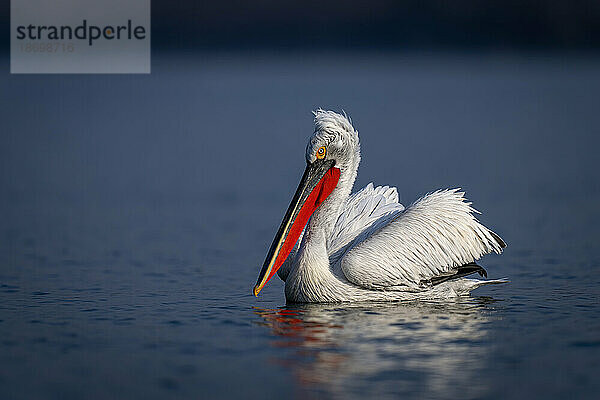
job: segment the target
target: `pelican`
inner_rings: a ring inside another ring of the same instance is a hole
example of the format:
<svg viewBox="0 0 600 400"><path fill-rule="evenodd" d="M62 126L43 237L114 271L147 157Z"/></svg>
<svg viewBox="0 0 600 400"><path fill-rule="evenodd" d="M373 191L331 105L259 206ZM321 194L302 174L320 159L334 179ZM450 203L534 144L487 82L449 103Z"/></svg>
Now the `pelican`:
<svg viewBox="0 0 600 400"><path fill-rule="evenodd" d="M253 291L255 297L276 272L285 283L285 299L291 303L381 301L436 299L465 295L481 285L503 283L507 280L482 280L464 278L474 273L487 277L486 270L474 262L484 255L493 252L500 254L506 245L498 235L481 224L473 215L477 212L459 189L438 190L424 196L407 208L399 203L397 188L385 186L374 187L372 183L356 193L350 194L356 177L361 156L358 133L347 115L319 109L314 112L315 130L306 147L306 169L269 250Z"/></svg>

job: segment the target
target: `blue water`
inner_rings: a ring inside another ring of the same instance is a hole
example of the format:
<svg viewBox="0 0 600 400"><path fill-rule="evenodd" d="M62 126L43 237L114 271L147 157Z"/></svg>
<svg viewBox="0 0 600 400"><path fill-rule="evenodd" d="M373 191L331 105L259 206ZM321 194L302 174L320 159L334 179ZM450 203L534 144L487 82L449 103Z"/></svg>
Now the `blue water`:
<svg viewBox="0 0 600 400"><path fill-rule="evenodd" d="M599 136L600 58L558 54L530 56L336 54L313 53L281 56L269 54L154 55L151 76L22 76L0 73L0 186L0 385L3 399L174 398L382 398L591 399L600 397L600 256L597 250L600 237ZM372 182L397 186L404 204L433 189L461 186L482 214L479 219L508 241L506 253L481 260L491 278L509 277L511 284L478 289L471 297L440 303L285 306L282 282L274 278L256 299L250 294L270 243L304 168L304 146L312 130L311 110L320 107L346 110L361 133L363 156L356 187Z"/></svg>

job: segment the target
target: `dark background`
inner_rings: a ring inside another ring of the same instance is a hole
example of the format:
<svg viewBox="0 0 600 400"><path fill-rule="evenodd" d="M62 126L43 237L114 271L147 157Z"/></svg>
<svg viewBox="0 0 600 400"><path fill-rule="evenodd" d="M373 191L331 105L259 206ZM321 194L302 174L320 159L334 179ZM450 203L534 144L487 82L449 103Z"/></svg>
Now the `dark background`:
<svg viewBox="0 0 600 400"><path fill-rule="evenodd" d="M461 0L455 1L393 1L378 0L366 2L354 1L279 1L275 0L202 2L198 1L154 1L152 3L152 45L154 50L191 51L220 48L239 49L265 48L270 49L306 49L327 48L350 49L468 49L472 50L591 49L597 50L600 45L600 2L592 0L564 1L555 0L547 1L522 0L492 1ZM5 0L0 11L0 24L6 32L9 28L9 1ZM8 34L2 34L3 48L9 47Z"/></svg>

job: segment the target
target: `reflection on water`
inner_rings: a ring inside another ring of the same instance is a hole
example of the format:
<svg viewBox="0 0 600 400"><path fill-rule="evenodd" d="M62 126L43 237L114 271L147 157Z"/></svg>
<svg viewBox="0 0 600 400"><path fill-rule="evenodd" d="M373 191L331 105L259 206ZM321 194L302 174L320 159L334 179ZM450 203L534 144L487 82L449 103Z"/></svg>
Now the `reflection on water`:
<svg viewBox="0 0 600 400"><path fill-rule="evenodd" d="M487 324L490 320L489 311L494 301L488 298L468 298L449 303L385 303L349 305L311 305L289 306L277 309L254 309L261 319L258 323L267 326L273 334L272 346L292 349L280 352L273 362L291 370L301 395L309 392L336 398L360 397L365 395L395 397L403 393L420 393L425 397L476 397L484 395L486 390L483 384L478 384L478 372L485 363L489 350L482 340L487 333ZM378 385L364 385L376 381Z"/></svg>

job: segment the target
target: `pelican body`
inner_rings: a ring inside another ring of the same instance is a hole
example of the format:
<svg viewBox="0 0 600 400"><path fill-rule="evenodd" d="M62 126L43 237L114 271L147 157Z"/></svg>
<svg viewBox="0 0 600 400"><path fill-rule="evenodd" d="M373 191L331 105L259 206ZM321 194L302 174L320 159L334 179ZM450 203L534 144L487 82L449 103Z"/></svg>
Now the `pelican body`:
<svg viewBox="0 0 600 400"><path fill-rule="evenodd" d="M315 130L306 147L306 168L299 185L270 248L253 291L256 296L276 272L285 283L285 293L287 302L320 302L383 301L426 299L436 299L468 294L471 290L484 284L501 283L505 280L490 280L468 279L463 277L475 273L488 277L486 271L474 262L484 255L493 252L500 254L506 245L498 235L478 222L472 213L476 212L458 189L436 191L421 198L407 208L399 203L396 187L375 187L371 183L357 193L351 194L361 157L358 133L347 116L319 109L315 113Z"/></svg>

